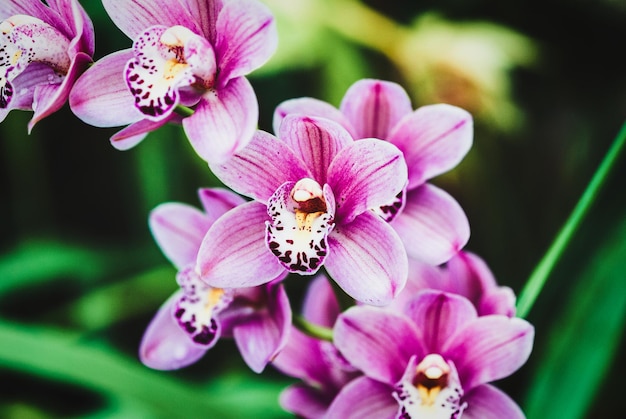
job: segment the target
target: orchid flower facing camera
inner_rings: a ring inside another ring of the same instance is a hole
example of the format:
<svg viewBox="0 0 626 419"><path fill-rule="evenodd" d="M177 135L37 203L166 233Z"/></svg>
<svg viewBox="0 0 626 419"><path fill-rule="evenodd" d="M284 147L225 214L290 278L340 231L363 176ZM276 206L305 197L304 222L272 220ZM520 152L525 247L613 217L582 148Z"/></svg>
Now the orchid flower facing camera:
<svg viewBox="0 0 626 419"><path fill-rule="evenodd" d="M370 209L389 201L400 192L407 182L407 169L401 152L392 144L374 139L355 141L345 129L335 122L325 119L292 116L284 119L277 137L259 130L249 145L224 164L210 166L217 177L233 190L255 200L231 210L210 228L200 248L197 268L203 280L215 287L236 287L260 285L286 271L303 275L313 275L323 266L334 281L355 300L374 305L387 305L404 285L408 274L406 250L396 232Z"/></svg>
<svg viewBox="0 0 626 419"><path fill-rule="evenodd" d="M197 154L206 161L223 162L250 141L255 131L258 118L258 104L254 90L245 76L266 62L277 47L277 34L274 19L268 8L256 0L103 0L103 5L113 21L133 41L133 48L111 54L101 59L81 77L69 101L74 113L85 122L100 127L130 125L110 138L113 146L119 149L127 149L134 146L151 131L168 122L182 122L185 132ZM187 108L182 115L176 112L179 106Z"/></svg>
<svg viewBox="0 0 626 419"><path fill-rule="evenodd" d="M469 223L462 207L446 192L426 181L455 167L470 149L473 136L473 120L469 113L457 107L444 104L424 106L413 111L410 99L404 89L396 83L369 79L363 79L353 84L346 93L338 109L327 103L313 98L301 98L285 101L276 108L274 115L274 131L278 129L286 115L295 114L328 118L339 123L350 132L355 139L376 138L390 142L401 150L408 165L409 181L406 188L392 199L373 209L384 219L389 222L401 237L410 256L433 265L444 263L466 245L470 235Z"/></svg>
<svg viewBox="0 0 626 419"><path fill-rule="evenodd" d="M34 111L34 115L28 125L29 133L37 122L60 109L65 103L76 80L92 61L95 46L93 24L77 0L52 0L45 4L38 0L5 0L0 3L0 121L4 120L8 113L13 109Z"/></svg>
<svg viewBox="0 0 626 419"><path fill-rule="evenodd" d="M280 403L285 410L307 419L322 418L336 395L349 381L362 374L349 364L337 350L331 342L314 338L293 327L287 344L271 364L284 374L301 380L301 382L291 385L281 392ZM336 297L327 277L323 275L318 275L310 282L303 305L303 318L312 324L332 329L341 311Z"/></svg>
<svg viewBox="0 0 626 419"><path fill-rule="evenodd" d="M398 418L511 419L524 417L522 411L509 396L488 383L509 376L527 361L533 346L534 328L526 321L501 315L478 316L472 303L462 296L429 290L421 292L401 314L374 307L360 306L354 307L341 314L334 328L334 343L347 361L365 374L346 385L329 407L327 418Z"/></svg>
<svg viewBox="0 0 626 419"><path fill-rule="evenodd" d="M180 287L161 307L144 334L140 347L140 360L150 368L166 370L181 368L197 361L222 337L234 337L243 358L253 371L260 372L285 344L291 325L291 311L289 301L279 278L263 286L247 288L231 288L227 289L212 287L203 282L193 269L202 238L211 225L225 212L244 202L242 198L229 191L216 189L201 189L199 193L205 212L182 203L165 203L154 209L150 216L150 227L157 242L166 256L178 269L177 281Z"/></svg>
<svg viewBox="0 0 626 419"><path fill-rule="evenodd" d="M440 266L434 266L409 258L409 275L406 286L402 291L387 308L394 310L400 310L421 291L427 289L437 290L460 295L466 298L473 303L478 315L500 314L510 317L515 316L516 308L515 309L516 298L514 292L510 287L498 285L493 274L483 259L470 252L461 251L444 265Z"/></svg>

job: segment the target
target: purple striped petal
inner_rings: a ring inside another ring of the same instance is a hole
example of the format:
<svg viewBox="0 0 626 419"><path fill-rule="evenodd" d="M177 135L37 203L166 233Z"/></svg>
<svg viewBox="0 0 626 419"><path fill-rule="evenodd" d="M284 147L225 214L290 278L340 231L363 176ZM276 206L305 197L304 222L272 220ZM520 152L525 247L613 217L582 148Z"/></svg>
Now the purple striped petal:
<svg viewBox="0 0 626 419"><path fill-rule="evenodd" d="M355 138L369 138L388 139L392 129L404 116L412 112L411 101L405 90L398 84L385 81L369 79L362 79L351 86L346 93L339 108L355 128L356 134Z"/></svg>
<svg viewBox="0 0 626 419"><path fill-rule="evenodd" d="M397 404L392 394L394 388L366 377L359 377L349 383L342 390L333 401L329 408L325 417L331 418L354 419L370 418L383 419L394 419L398 410Z"/></svg>
<svg viewBox="0 0 626 419"><path fill-rule="evenodd" d="M48 21L51 9L39 0L3 0L0 4L0 21L4 20L15 15L26 15L38 18L54 26L54 22Z"/></svg>
<svg viewBox="0 0 626 419"><path fill-rule="evenodd" d="M465 395L464 400L468 402L468 407L463 413L463 419L525 419L525 415L517 404L506 394L497 388L491 385L485 384L475 388Z"/></svg>
<svg viewBox="0 0 626 419"><path fill-rule="evenodd" d="M133 51L129 49L116 52L106 56L99 60L82 75L76 82L70 94L69 101L71 109L77 117L86 123L98 127L110 127L126 125L143 119L143 115L134 107L134 99L125 83L123 74L125 63L133 57Z"/></svg>
<svg viewBox="0 0 626 419"><path fill-rule="evenodd" d="M328 237L328 244L329 252L325 264L328 273L346 293L358 301L368 304L380 306L389 304L397 293L401 291L405 284L408 274L408 263L406 253L401 241L397 235L389 225L371 212L366 212L357 217L349 224L337 225Z"/></svg>
<svg viewBox="0 0 626 419"><path fill-rule="evenodd" d="M218 165L210 165L212 171L223 183L237 192L265 203L285 181L296 181L311 176L302 160L297 157L287 145L272 135L263 131L257 131L248 145L225 163Z"/></svg>
<svg viewBox="0 0 626 419"><path fill-rule="evenodd" d="M174 294L162 305L144 333L140 346L139 355L142 363L151 368L161 370L175 370L189 365L200 359L206 353L207 348L195 344L179 326L172 315L173 306L183 294L182 289Z"/></svg>
<svg viewBox="0 0 626 419"><path fill-rule="evenodd" d="M255 202L250 202L232 209L214 223L209 230L203 240L198 254L197 267L202 279L212 286L222 288L236 288L256 286L269 282L283 273L284 269L265 245L265 222L268 218L266 206Z"/></svg>
<svg viewBox="0 0 626 419"><path fill-rule="evenodd" d="M108 15L118 28L127 36L133 40L143 31L149 27L155 25L162 25L168 27L179 25L184 26L199 34L202 31L197 22L190 14L186 6L179 0L103 0L102 3Z"/></svg>
<svg viewBox="0 0 626 419"><path fill-rule="evenodd" d="M416 355L419 360L426 354L418 336L419 332L415 324L406 316L374 307L364 306L356 306L349 309L339 316L333 332L335 346L353 366L362 371L369 377L390 385L394 385L401 379L412 356Z"/></svg>
<svg viewBox="0 0 626 419"><path fill-rule="evenodd" d="M426 184L408 192L404 209L391 223L400 236L410 256L427 263L437 265L445 262L463 248L469 239L470 233L469 222L463 210L455 199L441 189L430 184Z"/></svg>
<svg viewBox="0 0 626 419"><path fill-rule="evenodd" d="M349 223L357 216L372 208L379 207L393 201L396 196L405 186L407 182L407 168L401 153L396 147L386 142L374 139L363 139L355 142L339 151L328 169L328 182L334 193L337 206L336 219L337 224Z"/></svg>
<svg viewBox="0 0 626 419"><path fill-rule="evenodd" d="M243 76L231 80L225 87L214 91L208 91L198 104L193 115L183 119L184 130L197 154L206 161L217 164L223 163L243 148L251 141L255 131L258 117L258 105L255 93L249 82Z"/></svg>
<svg viewBox="0 0 626 419"><path fill-rule="evenodd" d="M244 76L264 64L276 50L278 41L278 36L274 18L270 10L263 3L253 0L234 0L225 3L217 18L216 29L216 53L217 59L220 64L220 74L218 78L222 87L232 79Z"/></svg>
<svg viewBox="0 0 626 419"><path fill-rule="evenodd" d="M256 373L262 372L267 364L278 355L287 343L291 329L291 322L292 314L289 300L282 283L267 285L268 298L265 309L259 310L254 314L234 327L233 334L238 348L245 362Z"/></svg>
<svg viewBox="0 0 626 419"><path fill-rule="evenodd" d="M212 45L215 45L216 35L216 27L217 17L223 5L223 0L185 0L192 16L195 16L198 23L202 27L202 32Z"/></svg>
<svg viewBox="0 0 626 419"><path fill-rule="evenodd" d="M473 136L473 123L472 116L466 111L460 108L445 104L423 106L407 116L398 123L389 137L388 140L403 151L409 170L409 189L415 188L430 179L455 167L471 148Z"/></svg>
<svg viewBox="0 0 626 419"><path fill-rule="evenodd" d="M533 346L534 332L533 326L524 320L499 315L481 316L468 324L443 347L441 352L443 356L454 360L458 370L464 389L469 390L479 385L509 376L523 365L529 357Z"/></svg>
<svg viewBox="0 0 626 419"><path fill-rule="evenodd" d="M227 189L223 188L202 188L198 190L199 198L203 206L207 218L212 223L225 213L231 209L246 202L242 197Z"/></svg>
<svg viewBox="0 0 626 419"><path fill-rule="evenodd" d="M477 317L476 310L469 300L457 295L431 290L427 290L422 292L407 305L405 312L419 327L422 340L428 353L439 353L449 340L460 330ZM456 358L452 358L456 362Z"/></svg>
<svg viewBox="0 0 626 419"><path fill-rule="evenodd" d="M340 124L355 138L355 132L350 123L339 109L319 99L305 97L287 100L278 105L274 112L273 119L273 132L278 133L283 119L288 115L299 115L311 117L319 117L332 120Z"/></svg>
<svg viewBox="0 0 626 419"><path fill-rule="evenodd" d="M345 129L335 122L321 118L304 117L299 115L286 116L279 129L278 138L287 144L304 163L311 173L313 179L321 185L327 184L327 171L333 160L341 150L355 142Z"/></svg>
<svg viewBox="0 0 626 419"><path fill-rule="evenodd" d="M211 224L211 220L196 208L185 204L177 203L164 203L152 210L149 217L149 226L157 243L165 255L179 270L195 261L202 241Z"/></svg>

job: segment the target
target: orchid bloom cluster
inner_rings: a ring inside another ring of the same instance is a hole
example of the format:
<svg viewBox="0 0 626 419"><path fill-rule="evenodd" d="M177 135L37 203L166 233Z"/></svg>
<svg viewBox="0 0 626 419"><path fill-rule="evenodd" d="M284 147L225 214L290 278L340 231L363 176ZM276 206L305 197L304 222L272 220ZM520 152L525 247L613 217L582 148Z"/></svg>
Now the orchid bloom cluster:
<svg viewBox="0 0 626 419"><path fill-rule="evenodd" d="M473 127L472 115L457 107L440 103L413 109L408 93L397 83L371 79L356 81L348 90L338 108L315 98L290 99L276 106L272 133L257 129L258 105L254 90L245 76L268 60L276 48L278 35L270 10L258 0L101 0L111 19L132 42L132 47L92 62L94 39L92 24L77 0L7 0L0 4L0 119L12 109L34 110L29 128L67 102L80 120L99 127L127 126L110 138L114 147L123 151L136 145L150 132L167 123L181 124L196 153L225 186L198 190L202 210L183 203L161 203L149 216L150 230L167 259L176 267L178 290L163 304L146 330L140 346L140 360L149 367L167 371L195 363L222 338L233 338L245 363L260 374L269 365L300 381L284 390L279 401L285 409L305 418L523 418L518 405L490 382L509 376L524 364L533 348L533 326L515 316L515 296L510 288L499 286L484 260L464 249L470 237L469 221L454 197L428 181L454 168L472 148ZM285 281L309 282L301 316L293 315Z"/></svg>

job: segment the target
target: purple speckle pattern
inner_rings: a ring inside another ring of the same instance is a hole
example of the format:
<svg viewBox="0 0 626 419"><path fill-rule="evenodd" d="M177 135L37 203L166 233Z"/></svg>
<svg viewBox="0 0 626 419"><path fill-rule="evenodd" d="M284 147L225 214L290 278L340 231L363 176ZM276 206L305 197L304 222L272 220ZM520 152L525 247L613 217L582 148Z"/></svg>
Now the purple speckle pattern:
<svg viewBox="0 0 626 419"><path fill-rule="evenodd" d="M272 222L266 222L266 242L269 249L278 259L281 264L290 272L308 275L316 273L323 264L328 253L327 244L327 237L334 226L333 215L328 212L317 211L313 212L305 212L300 209L301 205L292 200L290 194L296 182L286 182L270 198L268 202L268 213Z"/></svg>

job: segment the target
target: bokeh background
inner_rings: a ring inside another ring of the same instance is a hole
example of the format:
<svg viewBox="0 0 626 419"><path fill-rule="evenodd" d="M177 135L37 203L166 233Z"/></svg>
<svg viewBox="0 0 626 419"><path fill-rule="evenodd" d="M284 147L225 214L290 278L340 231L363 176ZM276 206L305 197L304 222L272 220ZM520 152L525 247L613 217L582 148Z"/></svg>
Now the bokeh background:
<svg viewBox="0 0 626 419"><path fill-rule="evenodd" d="M280 48L267 66L249 76L260 102L260 128L271 132L272 110L283 100L306 95L338 104L349 85L366 76L402 83L416 106L446 101L471 111L475 119L474 147L458 168L433 180L464 205L473 233L467 248L487 261L499 282L519 292L573 208L626 119L626 74L621 47L626 40L626 2L619 0L470 0L462 1L304 0L265 0L279 21ZM176 372L153 372L139 363L136 352L143 331L158 307L175 289L174 271L154 243L147 226L147 213L159 203L176 200L198 206L196 189L219 184L202 161L195 155L179 126L165 126L132 150L116 152L107 141L116 129L98 129L81 123L66 107L25 133L31 113L13 111L0 127L0 418L188 418L291 417L278 407L277 394L292 381L269 367L261 376L248 371L232 341L222 341L197 364ZM535 348L528 363L511 377L496 383L520 404L529 418L602 418L623 411L624 331L626 300L626 156L622 156L527 317L536 327ZM108 19L98 0L82 0L96 27L96 58L132 44ZM306 279L287 283L296 311Z"/></svg>

